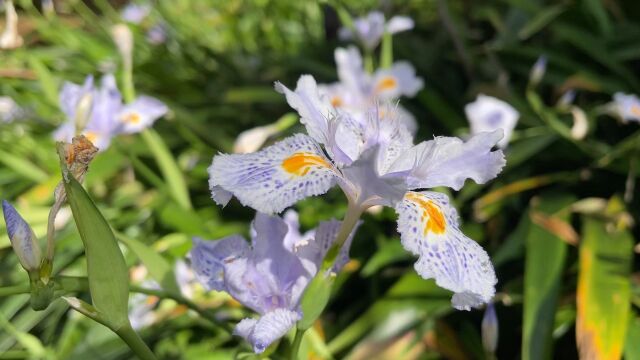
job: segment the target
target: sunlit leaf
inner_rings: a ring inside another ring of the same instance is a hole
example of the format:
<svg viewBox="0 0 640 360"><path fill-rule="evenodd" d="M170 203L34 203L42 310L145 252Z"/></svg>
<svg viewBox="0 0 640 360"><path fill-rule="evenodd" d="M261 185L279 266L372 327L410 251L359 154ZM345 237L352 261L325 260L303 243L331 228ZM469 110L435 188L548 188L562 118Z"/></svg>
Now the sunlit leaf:
<svg viewBox="0 0 640 360"><path fill-rule="evenodd" d="M579 259L580 269L578 279L576 336L581 357L595 359L619 359L622 353L630 317L630 271L633 252L633 238L629 231L607 227L605 221L583 216L583 240L580 246L580 255Z"/></svg>

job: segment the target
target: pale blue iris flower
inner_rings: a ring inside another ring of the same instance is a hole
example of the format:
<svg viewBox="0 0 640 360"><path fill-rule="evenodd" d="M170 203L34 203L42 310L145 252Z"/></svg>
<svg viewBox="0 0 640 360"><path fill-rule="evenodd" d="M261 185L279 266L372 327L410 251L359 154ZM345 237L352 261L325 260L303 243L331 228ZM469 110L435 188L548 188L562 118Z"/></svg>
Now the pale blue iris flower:
<svg viewBox="0 0 640 360"><path fill-rule="evenodd" d="M633 94L627 94L620 92L618 92L613 95L613 106L616 113L625 123L631 121L640 122L640 98Z"/></svg>
<svg viewBox="0 0 640 360"><path fill-rule="evenodd" d="M470 124L471 134L474 135L484 132L490 132L502 128L504 136L498 143L498 146L503 149L507 147L519 118L519 112L509 104L499 99L489 96L483 94L479 94L474 102L470 103L465 106L465 114Z"/></svg>
<svg viewBox="0 0 640 360"><path fill-rule="evenodd" d="M101 151L105 150L109 145L113 137L120 134L129 134L139 132L151 126L159 118L163 116L168 110L167 106L157 99L144 95L137 98L130 104L123 104L122 97L113 75L109 74L102 77L100 87L94 86L93 77L88 76L83 85L65 82L60 93L60 107L68 119L54 133L54 138L59 141L71 142L72 138L77 134L83 134Z"/></svg>
<svg viewBox="0 0 640 360"><path fill-rule="evenodd" d="M394 16L387 22L383 13L378 11L371 11L367 16L356 18L353 22L353 28L344 27L339 30L339 37L344 40L354 39L360 42L366 48L371 51L377 47L381 40L385 32L393 34L409 30L414 27L414 23L411 18L403 16Z"/></svg>
<svg viewBox="0 0 640 360"><path fill-rule="evenodd" d="M152 8L150 4L146 3L140 4L131 2L122 11L121 15L123 20L130 23L134 24L138 24L142 22L150 13Z"/></svg>
<svg viewBox="0 0 640 360"><path fill-rule="evenodd" d="M424 279L434 278L438 285L454 292L452 301L455 308L467 310L487 302L493 297L497 280L488 255L476 242L467 237L460 231L457 212L445 194L423 190L441 186L459 190L468 178L482 184L496 177L506 163L501 150L491 151L504 135L502 130L480 133L472 137L466 142L454 137L439 137L414 145L412 133L393 115L394 107L372 107L365 118L358 118L331 106L329 99L320 95L314 78L306 74L299 79L296 90L292 91L281 84L276 85L277 89L285 94L288 102L299 114L308 134L297 134L253 154L222 154L215 156L209 169L211 190L215 201L224 206L233 195L243 204L265 213L278 213L304 198L325 193L336 184L340 186L349 200L350 209L361 211L376 205L393 207L399 215L398 226L403 246L409 251L419 256L415 269ZM387 114L380 118L382 110Z"/></svg>
<svg viewBox="0 0 640 360"><path fill-rule="evenodd" d="M395 102L400 96L413 97L424 87L423 79L417 76L415 70L411 64L405 61L394 62L390 68L376 70L373 74L366 73L360 52L354 46L347 48L338 48L335 52L335 58L339 81L328 85L318 85L320 95L328 98L332 106L347 112L353 117L359 118L361 122L366 115L366 110L379 101L386 102ZM397 104L393 114L414 134L417 129L417 124L412 114ZM385 114L381 114L383 118Z"/></svg>
<svg viewBox="0 0 640 360"><path fill-rule="evenodd" d="M256 353L261 353L273 342L288 333L302 316L300 305L301 297L307 285L319 270L324 256L333 243L341 223L334 220L320 223L317 229L300 235L296 213L289 212L283 218L258 213L252 225L251 245L240 235L231 236L215 241L204 241L196 238L190 254L193 269L197 278L207 289L227 292L236 300L259 314L259 318L246 318L236 325L234 333L249 341ZM350 237L332 271L338 271L347 262Z"/></svg>

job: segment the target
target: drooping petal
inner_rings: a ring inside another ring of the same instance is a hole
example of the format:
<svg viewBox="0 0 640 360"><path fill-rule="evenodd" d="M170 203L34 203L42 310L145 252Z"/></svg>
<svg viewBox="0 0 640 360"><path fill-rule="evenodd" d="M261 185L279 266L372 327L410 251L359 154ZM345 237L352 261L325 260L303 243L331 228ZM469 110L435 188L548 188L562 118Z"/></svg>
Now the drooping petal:
<svg viewBox="0 0 640 360"><path fill-rule="evenodd" d="M387 23L386 27L386 31L392 34L409 30L413 29L414 25L414 21L410 17L404 16L393 16Z"/></svg>
<svg viewBox="0 0 640 360"><path fill-rule="evenodd" d="M125 133L134 133L139 132L149 127L159 118L166 114L169 108L164 103L157 99L149 96L140 96L133 102L124 106L116 116L121 123L121 131Z"/></svg>
<svg viewBox="0 0 640 360"><path fill-rule="evenodd" d="M219 206L225 207L231 199L233 197L233 193L223 189L222 187L213 185L215 186L211 186L210 190L212 194L212 198L216 204L221 205Z"/></svg>
<svg viewBox="0 0 640 360"><path fill-rule="evenodd" d="M475 102L470 103L465 106L465 113L470 123L471 134L474 135L484 132L491 132L501 128L504 132L504 137L497 143L500 148L506 147L510 139L519 117L518 111L507 103L494 97L479 94Z"/></svg>
<svg viewBox="0 0 640 360"><path fill-rule="evenodd" d="M410 63L404 61L400 61L393 64L391 68L378 70L374 75L373 84L373 91L377 97L384 100L395 99L401 96L413 97L424 85L422 78L416 76L416 72L414 68Z"/></svg>
<svg viewBox="0 0 640 360"><path fill-rule="evenodd" d="M299 257L292 251L286 248L284 241L288 231L288 225L279 217L257 213L253 225L255 235L252 240L253 250L248 272L244 278L250 281L266 301L262 306L262 312L270 311L276 308L281 307L292 309L297 307L299 298L313 275L306 271ZM256 281L251 281L252 276Z"/></svg>
<svg viewBox="0 0 640 360"><path fill-rule="evenodd" d="M247 257L250 250L248 243L239 235L234 235L215 241L204 241L198 238L193 238L193 246L190 252L192 267L198 280L209 290L228 291L224 279L226 268L235 261Z"/></svg>
<svg viewBox="0 0 640 360"><path fill-rule="evenodd" d="M261 316L258 320L252 319L243 319L236 327L233 334L241 336L251 343L255 353L261 353L275 341L287 334L301 317L300 313L284 309L277 309Z"/></svg>
<svg viewBox="0 0 640 360"><path fill-rule="evenodd" d="M401 171L411 169L406 183L410 189L423 188L430 188L438 186L446 186L458 191L463 185L465 180L469 178L480 184L484 183L494 178L502 169L506 162L501 150L492 151L492 147L496 145L502 137L502 129L490 133L488 132L477 134L466 142L454 137L437 137L433 140L423 142L415 146L404 155L400 156L396 162L391 166L390 172Z"/></svg>
<svg viewBox="0 0 640 360"><path fill-rule="evenodd" d="M479 244L464 235L459 229L457 212L450 204L446 195L433 192L408 192L402 201L395 207L399 216L398 223L398 230L401 235L402 244L406 249L419 257L414 267L420 276L426 279L434 278L438 285L454 292L452 303L455 308L468 311L471 307L477 307L490 301L495 292L496 277L488 255Z"/></svg>
<svg viewBox="0 0 640 360"><path fill-rule="evenodd" d="M310 75L304 75L299 78L295 91L292 91L282 84L276 81L275 87L276 91L283 93L286 97L288 104L299 113L301 122L305 126L310 137L322 144L327 144L328 125L328 121L333 115L333 108L328 99L321 97L315 79Z"/></svg>
<svg viewBox="0 0 640 360"><path fill-rule="evenodd" d="M336 172L331 162L324 155L318 144L309 136L298 134L255 153L249 154L222 154L215 156L209 169L210 179L210 189L216 190L218 186L236 196L242 204L268 214L278 213L287 207L304 198L325 193L333 185Z"/></svg>

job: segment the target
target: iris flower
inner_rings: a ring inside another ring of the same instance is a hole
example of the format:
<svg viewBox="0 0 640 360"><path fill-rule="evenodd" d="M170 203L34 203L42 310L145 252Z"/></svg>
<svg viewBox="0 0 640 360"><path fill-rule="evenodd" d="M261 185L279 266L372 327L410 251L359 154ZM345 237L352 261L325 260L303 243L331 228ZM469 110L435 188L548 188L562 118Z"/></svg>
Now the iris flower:
<svg viewBox="0 0 640 360"><path fill-rule="evenodd" d="M438 285L454 292L452 303L455 308L469 310L489 301L495 293L496 277L487 253L474 241L464 235L459 228L457 213L446 195L424 189L443 186L459 191L467 178L483 184L494 178L506 163L502 151L491 149L502 139L502 130L477 134L466 142L454 137L439 137L414 145L412 136L403 124L393 117L393 108L382 109L376 106L362 120L331 106L329 99L320 95L313 77L305 75L300 78L294 92L277 82L276 88L285 95L290 106L297 110L308 134L297 134L253 154L220 154L214 157L209 170L212 195L215 201L224 206L234 195L243 204L268 214L279 213L296 202L307 197L325 193L337 183L348 198L349 206L338 241L338 245L366 208L376 205L393 207L399 215L398 228L404 248L420 257L414 267L424 279L434 278ZM384 117L379 116L383 109L388 114Z"/></svg>
<svg viewBox="0 0 640 360"><path fill-rule="evenodd" d="M354 117L363 118L366 114L366 109L378 101L394 101L402 96L413 97L418 91L422 89L424 84L422 79L416 76L415 70L410 63L403 61L396 62L388 69L379 69L372 74L368 74L364 69L361 55L355 47L335 49L335 58L339 81L331 84L318 86L321 96L327 97L333 106L348 112ZM417 129L414 117L407 111L398 105L395 111L396 115L412 133Z"/></svg>
<svg viewBox="0 0 640 360"><path fill-rule="evenodd" d="M366 16L355 19L352 28L345 27L341 28L339 34L340 38L345 40L350 39L355 39L362 43L363 46L370 51L376 48L380 42L385 32L392 34L409 30L414 27L414 23L411 18L403 16L394 16L387 22L383 13L378 11L372 11Z"/></svg>
<svg viewBox="0 0 640 360"><path fill-rule="evenodd" d="M620 92L616 92L613 97L613 106L617 115L625 122L633 121L640 122L640 99L636 95L632 94L627 94Z"/></svg>
<svg viewBox="0 0 640 360"><path fill-rule="evenodd" d="M332 243L340 226L340 222L334 220L320 223L317 229L304 234L299 233L296 214L289 212L284 218L258 213L252 225L251 244L247 243L242 236L234 235L215 241L206 241L195 239L190 255L194 271L198 280L209 290L225 291L242 304L261 315L258 319L246 318L239 322L233 333L242 337L251 343L256 353L261 353L273 342L286 334L302 316L300 305L300 299L306 287L319 270L321 262ZM350 237L332 271L337 271L346 263Z"/></svg>
<svg viewBox="0 0 640 360"><path fill-rule="evenodd" d="M504 149L508 144L518 120L519 114L517 110L507 103L494 97L479 94L475 101L465 106L465 113L470 125L472 135L478 134L482 132L493 131L497 129L502 129L504 133L503 138L498 142L498 146Z"/></svg>
<svg viewBox="0 0 640 360"><path fill-rule="evenodd" d="M60 95L60 106L68 120L54 132L54 138L59 141L71 142L72 138L78 133L83 134L101 151L106 149L114 136L125 133L127 134L139 132L152 125L156 120L164 115L168 110L165 104L154 98L147 96L140 96L129 104L123 104L121 93L118 89L114 76L109 74L103 77L99 88L95 87L92 75L87 77L83 85L67 82L63 85Z"/></svg>

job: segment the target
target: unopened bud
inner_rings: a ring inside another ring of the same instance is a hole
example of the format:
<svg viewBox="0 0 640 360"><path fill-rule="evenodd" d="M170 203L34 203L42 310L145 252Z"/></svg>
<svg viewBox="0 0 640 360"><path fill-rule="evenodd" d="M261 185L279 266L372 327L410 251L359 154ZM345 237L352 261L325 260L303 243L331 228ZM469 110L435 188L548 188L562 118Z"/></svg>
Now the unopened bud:
<svg viewBox="0 0 640 360"><path fill-rule="evenodd" d="M576 92L574 89L570 89L563 94L558 101L556 105L557 108L562 109L566 109L573 104L574 101L576 96Z"/></svg>
<svg viewBox="0 0 640 360"><path fill-rule="evenodd" d="M5 3L5 11L6 15L5 28L0 37L0 49L13 49L22 46L23 40L18 31L18 16L15 10L12 0L6 0Z"/></svg>
<svg viewBox="0 0 640 360"><path fill-rule="evenodd" d="M571 111L573 118L573 125L571 129L571 137L577 140L581 140L587 135L589 127L587 117L584 111L580 108L576 106L572 106Z"/></svg>
<svg viewBox="0 0 640 360"><path fill-rule="evenodd" d="M270 125L253 128L240 133L234 144L233 151L240 154L256 152L269 138L279 132L276 126Z"/></svg>
<svg viewBox="0 0 640 360"><path fill-rule="evenodd" d="M498 332L499 330L497 317L493 303L489 303L486 308L482 321L481 325L482 341L485 351L491 354L495 353L498 343Z"/></svg>
<svg viewBox="0 0 640 360"><path fill-rule="evenodd" d="M529 79L530 85L534 87L538 85L544 76L546 72L547 62L547 58L544 54L537 59L537 60L533 66L530 73Z"/></svg>
<svg viewBox="0 0 640 360"><path fill-rule="evenodd" d="M113 40L116 45L126 67L130 67L132 64L133 38L132 32L126 24L117 24L112 27L111 31Z"/></svg>
<svg viewBox="0 0 640 360"><path fill-rule="evenodd" d="M24 269L31 273L38 270L41 264L41 250L37 239L33 231L26 221L24 220L11 204L4 200L2 203L4 217L7 229L7 232L13 248L18 257L20 262Z"/></svg>
<svg viewBox="0 0 640 360"><path fill-rule="evenodd" d="M75 124L76 134L82 132L85 128L90 119L92 111L93 100L93 96L92 92L87 92L81 97L76 106L75 117Z"/></svg>

